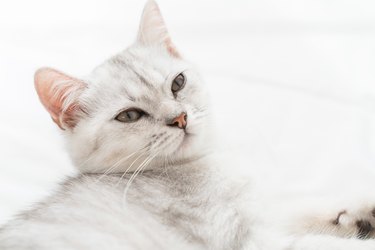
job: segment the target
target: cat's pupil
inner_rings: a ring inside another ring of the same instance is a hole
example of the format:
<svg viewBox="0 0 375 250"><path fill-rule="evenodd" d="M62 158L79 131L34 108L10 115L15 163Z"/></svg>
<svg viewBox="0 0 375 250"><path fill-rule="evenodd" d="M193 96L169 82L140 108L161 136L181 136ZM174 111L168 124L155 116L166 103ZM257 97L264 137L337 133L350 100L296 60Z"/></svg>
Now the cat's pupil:
<svg viewBox="0 0 375 250"><path fill-rule="evenodd" d="M121 113L117 115L115 119L121 122L134 122L140 119L140 118L143 114L142 111L138 110L124 110L126 111L122 111Z"/></svg>
<svg viewBox="0 0 375 250"><path fill-rule="evenodd" d="M171 89L174 94L181 90L184 86L186 81L185 82L185 77L182 73L175 77L175 79L173 81Z"/></svg>
<svg viewBox="0 0 375 250"><path fill-rule="evenodd" d="M125 113L127 114L128 119L132 120L132 119L136 118L136 113L133 111Z"/></svg>

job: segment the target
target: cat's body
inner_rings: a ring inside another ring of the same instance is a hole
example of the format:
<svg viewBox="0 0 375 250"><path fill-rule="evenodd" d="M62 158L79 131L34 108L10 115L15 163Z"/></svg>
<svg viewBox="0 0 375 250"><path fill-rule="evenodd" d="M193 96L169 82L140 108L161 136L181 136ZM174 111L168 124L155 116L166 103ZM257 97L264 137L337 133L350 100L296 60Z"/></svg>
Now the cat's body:
<svg viewBox="0 0 375 250"><path fill-rule="evenodd" d="M71 157L80 174L64 183L49 199L10 222L0 230L0 250L53 249L190 249L310 250L375 250L375 242L340 238L330 235L373 237L375 222L375 211L371 205L363 210L334 209L329 211L314 211L306 216L291 221L290 226L283 228L277 219L279 210L273 203L256 202L248 198L254 195L246 182L230 178L222 169L231 172L235 165L247 163L233 156L225 161L209 152L218 152L212 147L214 136L207 94L200 76L191 64L183 59L172 43L156 3L150 0L145 8L136 43L124 51L106 61L85 78L80 80L48 68L40 69L35 76L35 86L42 103L50 114L53 120L64 132ZM267 216L263 210L273 211Z"/></svg>
<svg viewBox="0 0 375 250"><path fill-rule="evenodd" d="M32 209L21 214L0 230L0 249L5 250L31 249L46 250L85 249L96 250L109 249L113 250L132 249L195 250L208 249L285 250L374 250L375 242L359 240L354 238L339 238L330 235L341 234L331 222L337 215L334 210L311 213L312 218L301 218L291 223L293 228L277 224L293 217L282 218L268 224L263 222L264 216L262 205L253 196L249 182L230 177L220 170L220 162L216 161L219 157L213 155L214 159L206 157L188 163L142 172L132 182L131 187L128 187L132 174L115 173L109 174L80 174L63 182L52 196ZM355 235L358 230L347 223L347 227L338 227L342 232ZM271 209L276 213L271 218L284 216L277 206ZM364 210L359 214L353 214L356 222L358 215L364 215Z"/></svg>
<svg viewBox="0 0 375 250"><path fill-rule="evenodd" d="M19 219L8 225L0 235L0 249L140 249L241 249L250 237L251 219L246 217L245 209L249 208L246 197L246 186L232 183L224 176L218 174L217 169L209 169L205 167L208 159L201 159L193 162L157 170L144 172L134 179L129 190L125 191L131 175L113 174L108 175L94 174L81 175L65 182L57 193L33 210L23 214Z"/></svg>

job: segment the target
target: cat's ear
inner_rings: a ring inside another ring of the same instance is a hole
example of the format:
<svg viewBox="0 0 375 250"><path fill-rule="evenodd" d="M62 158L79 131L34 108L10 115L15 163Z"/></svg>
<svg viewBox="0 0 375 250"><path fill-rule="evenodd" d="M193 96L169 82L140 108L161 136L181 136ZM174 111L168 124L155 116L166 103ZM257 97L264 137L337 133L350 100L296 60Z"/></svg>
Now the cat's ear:
<svg viewBox="0 0 375 250"><path fill-rule="evenodd" d="M159 8L157 4L154 0L149 0L146 4L144 8L139 28L137 40L140 43L144 45L160 45L165 46L168 51L171 55L176 57L180 57L180 55L176 49L170 37Z"/></svg>
<svg viewBox="0 0 375 250"><path fill-rule="evenodd" d="M56 70L49 68L42 68L35 72L34 81L36 90L42 103L49 113L56 124L63 130L72 128L77 124L78 118L78 111L83 111L78 102L78 98L86 87L86 85L83 81L76 79Z"/></svg>

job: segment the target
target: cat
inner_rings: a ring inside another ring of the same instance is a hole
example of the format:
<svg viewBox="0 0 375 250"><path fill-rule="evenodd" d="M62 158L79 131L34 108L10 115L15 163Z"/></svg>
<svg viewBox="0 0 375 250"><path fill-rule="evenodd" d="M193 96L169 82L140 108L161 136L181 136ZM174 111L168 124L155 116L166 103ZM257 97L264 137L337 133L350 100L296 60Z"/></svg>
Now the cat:
<svg viewBox="0 0 375 250"><path fill-rule="evenodd" d="M35 87L41 102L65 136L70 155L80 174L63 182L55 193L32 209L21 214L0 229L0 250L29 249L216 249L314 250L355 249L375 249L375 242L360 240L346 235L372 237L375 214L372 207L363 207L353 212L340 208L323 212L317 211L292 221L289 226L281 230L275 225L266 224L262 219L262 210L251 192L251 182L231 176L227 173L234 161L225 161L221 155L214 154L215 138L208 93L202 78L194 66L183 58L172 42L156 2L149 0L144 9L136 42L124 51L107 60L86 77L78 79L51 68L42 68L35 73Z"/></svg>

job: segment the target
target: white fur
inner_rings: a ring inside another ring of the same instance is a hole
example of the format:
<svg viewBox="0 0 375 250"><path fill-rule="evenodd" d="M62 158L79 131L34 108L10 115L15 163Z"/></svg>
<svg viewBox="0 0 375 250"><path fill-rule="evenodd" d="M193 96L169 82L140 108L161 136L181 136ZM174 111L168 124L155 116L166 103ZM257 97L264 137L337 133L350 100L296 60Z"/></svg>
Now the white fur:
<svg viewBox="0 0 375 250"><path fill-rule="evenodd" d="M180 57L171 42L162 18L155 2L149 0L143 15L137 42L126 50L109 59L82 80L87 84L84 90L80 87L78 92L57 94L65 98L61 109L64 113L73 102L79 105L76 116L80 120L64 131L70 155L81 174L64 182L54 195L30 211L23 213L0 231L0 249L215 249L306 250L313 249L330 250L375 249L375 242L343 237L356 234L357 230L355 224L358 219L374 220L371 214L372 204L352 210L348 207L339 205L327 211L322 208L328 204L302 209L302 205L294 200L294 206L285 197L273 197L269 199L240 178L230 176L232 166L246 162L236 158L212 153L214 140L207 94L202 79L192 65ZM135 106L150 114L134 123L122 123L113 119L119 112ZM185 87L175 98L171 92L172 79L182 71L188 80ZM167 126L167 122L182 112L188 113L186 132L178 128ZM340 211L348 208L349 214L336 226L331 223ZM276 198L282 200L287 205L274 208ZM64 124L63 115L60 122Z"/></svg>

